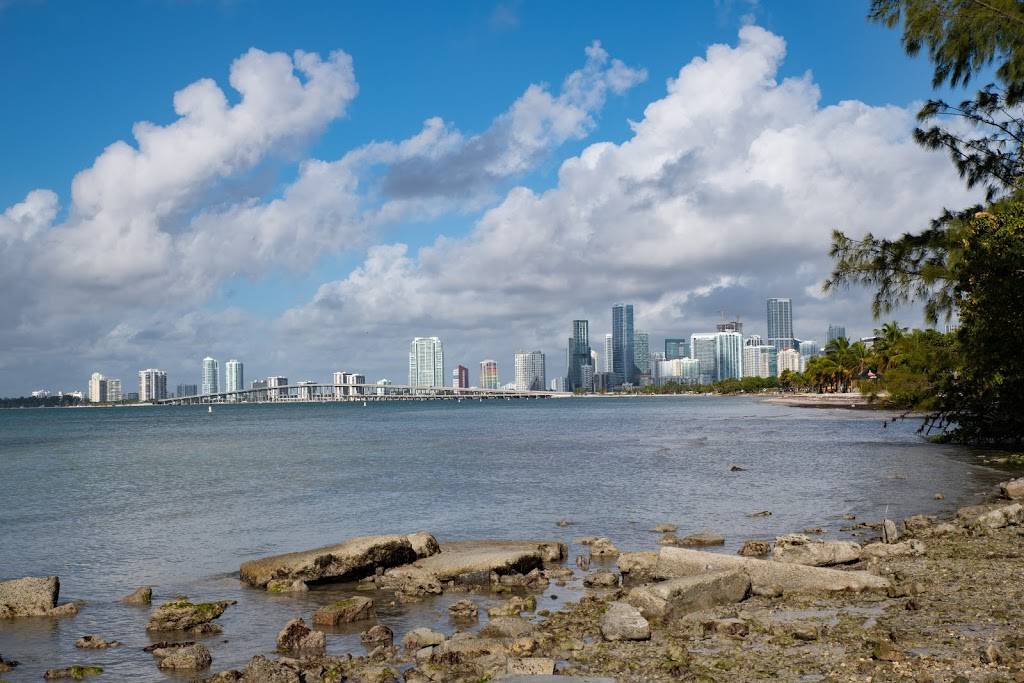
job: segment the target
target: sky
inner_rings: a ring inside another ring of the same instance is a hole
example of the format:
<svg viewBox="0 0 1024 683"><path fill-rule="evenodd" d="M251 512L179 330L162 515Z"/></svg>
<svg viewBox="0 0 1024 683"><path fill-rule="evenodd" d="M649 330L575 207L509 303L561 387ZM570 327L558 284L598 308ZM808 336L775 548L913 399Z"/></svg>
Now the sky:
<svg viewBox="0 0 1024 683"><path fill-rule="evenodd" d="M447 368L465 364L475 385L480 359L497 358L502 382L511 381L515 350L544 350L550 378L565 372L564 350L573 319L589 318L592 343L601 353L613 303L634 303L637 328L649 332L653 351L667 338L707 331L724 316L742 319L746 332L765 335L765 298L792 297L796 336L823 341L829 323L844 324L852 337L871 334L870 292L855 290L822 295L831 230L890 237L920 228L945 208L962 208L981 199L965 189L945 155L917 148L910 136L919 103L933 95L930 64L904 55L897 31L866 22L867 3L728 0L681 3L410 2L376 3L139 0L133 3L0 0L0 375L0 396L81 389L96 370L135 390L139 368L167 369L169 387L198 382L202 357L243 360L247 380L273 375L325 381L339 369L405 383L409 340L415 336L441 336ZM917 308L898 312L904 324L921 325Z"/></svg>

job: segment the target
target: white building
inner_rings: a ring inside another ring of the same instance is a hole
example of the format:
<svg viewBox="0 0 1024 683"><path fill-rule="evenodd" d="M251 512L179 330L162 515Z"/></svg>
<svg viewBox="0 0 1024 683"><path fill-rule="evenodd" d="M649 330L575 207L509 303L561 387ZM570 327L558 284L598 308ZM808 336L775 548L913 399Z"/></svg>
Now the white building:
<svg viewBox="0 0 1024 683"><path fill-rule="evenodd" d="M152 368L139 371L139 400L144 402L149 401L167 399L167 373L161 370Z"/></svg>
<svg viewBox="0 0 1024 683"><path fill-rule="evenodd" d="M515 378L514 386L517 391L543 391L547 385L544 354L540 351L533 351L529 352L516 352L514 356Z"/></svg>
<svg viewBox="0 0 1024 683"><path fill-rule="evenodd" d="M443 345L440 339L435 337L415 337L410 344L408 382L409 386L430 387L445 387L445 382Z"/></svg>
<svg viewBox="0 0 1024 683"><path fill-rule="evenodd" d="M244 367L242 362L231 358L225 365L225 391L230 392L243 390L245 386L244 381Z"/></svg>
<svg viewBox="0 0 1024 683"><path fill-rule="evenodd" d="M743 377L777 377L777 350L773 345L746 345L743 350Z"/></svg>
<svg viewBox="0 0 1024 683"><path fill-rule="evenodd" d="M701 362L693 358L679 358L668 360L658 361L659 384L663 385L673 382L683 384L707 383L702 380Z"/></svg>
<svg viewBox="0 0 1024 683"><path fill-rule="evenodd" d="M106 378L107 396L106 400L109 402L120 402L123 398L122 384L120 379Z"/></svg>
<svg viewBox="0 0 1024 683"><path fill-rule="evenodd" d="M799 352L795 349L786 349L777 353L777 369L779 376L786 370L793 372L801 372L801 357Z"/></svg>
<svg viewBox="0 0 1024 683"><path fill-rule="evenodd" d="M288 390L283 388L288 385L288 378L281 376L271 376L266 379L267 395L268 399L273 400L288 398Z"/></svg>
<svg viewBox="0 0 1024 683"><path fill-rule="evenodd" d="M31 396L34 398L47 398L51 395L49 390L42 389L40 390L36 390L31 392Z"/></svg>
<svg viewBox="0 0 1024 683"><path fill-rule="evenodd" d="M743 375L743 345L742 334L735 331L724 331L715 333L717 374L717 382L728 378L741 379Z"/></svg>
<svg viewBox="0 0 1024 683"><path fill-rule="evenodd" d="M94 372L90 377L88 390L89 402L96 403L107 402L107 385L106 380L102 374L98 372Z"/></svg>
<svg viewBox="0 0 1024 683"><path fill-rule="evenodd" d="M611 333L605 335L605 349L604 368L604 372L609 373L613 371L612 366L613 368L613 338Z"/></svg>
<svg viewBox="0 0 1024 683"><path fill-rule="evenodd" d="M561 377L556 377L551 380L549 387L551 391L559 392L563 392L565 389L565 378ZM581 366L584 367L589 367L587 366Z"/></svg>
<svg viewBox="0 0 1024 683"><path fill-rule="evenodd" d="M202 360L201 385L201 394L206 395L219 393L219 366L218 361L210 357L207 357Z"/></svg>

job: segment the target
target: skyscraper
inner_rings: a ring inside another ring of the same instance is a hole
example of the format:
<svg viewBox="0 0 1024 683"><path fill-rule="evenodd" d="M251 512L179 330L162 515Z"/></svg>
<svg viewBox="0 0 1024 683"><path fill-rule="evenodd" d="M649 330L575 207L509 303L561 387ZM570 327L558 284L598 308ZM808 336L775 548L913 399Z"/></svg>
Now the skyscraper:
<svg viewBox="0 0 1024 683"><path fill-rule="evenodd" d="M161 370L152 368L139 371L139 400L143 401L162 400L167 398L167 373Z"/></svg>
<svg viewBox="0 0 1024 683"><path fill-rule="evenodd" d="M529 352L516 352L514 356L515 378L515 390L520 391L543 391L547 385L544 354L540 351L533 351Z"/></svg>
<svg viewBox="0 0 1024 683"><path fill-rule="evenodd" d="M123 399L121 379L108 378L106 379L107 391L107 395L106 400L110 402L119 402Z"/></svg>
<svg viewBox="0 0 1024 683"><path fill-rule="evenodd" d="M718 374L717 361L718 357L716 333L699 333L691 335L690 345L692 358L700 361L698 384L709 384L717 380Z"/></svg>
<svg viewBox="0 0 1024 683"><path fill-rule="evenodd" d="M633 304L615 304L612 308L612 371L620 382L627 383L633 383L637 374L635 361L634 342Z"/></svg>
<svg viewBox="0 0 1024 683"><path fill-rule="evenodd" d="M569 339L568 358L568 368L566 386L566 390L571 391L584 388L583 373L582 368L592 362L589 338L589 324L587 320L574 320L572 324L573 334Z"/></svg>
<svg viewBox="0 0 1024 683"><path fill-rule="evenodd" d="M634 332L634 361L635 373L634 380L642 383L650 380L651 374L649 335L640 329Z"/></svg>
<svg viewBox="0 0 1024 683"><path fill-rule="evenodd" d="M795 348L795 340L793 332L792 304L790 298L768 298L767 303L767 343L776 347L778 351Z"/></svg>
<svg viewBox="0 0 1024 683"><path fill-rule="evenodd" d="M198 386L194 384L179 384L176 388L176 397L194 396L198 395Z"/></svg>
<svg viewBox="0 0 1024 683"><path fill-rule="evenodd" d="M205 357L202 362L202 374L201 379L202 395L214 394L219 392L219 368L218 361L210 357Z"/></svg>
<svg viewBox="0 0 1024 683"><path fill-rule="evenodd" d="M242 362L231 358L225 365L225 392L242 391L245 387L244 382L244 368Z"/></svg>
<svg viewBox="0 0 1024 683"><path fill-rule="evenodd" d="M605 334L605 347L604 370L605 373L611 373L613 370L613 338L612 334Z"/></svg>
<svg viewBox="0 0 1024 683"><path fill-rule="evenodd" d="M726 332L716 332L715 337L716 351L717 381L733 378L740 379L743 375L743 350L742 335L738 332L728 331Z"/></svg>
<svg viewBox="0 0 1024 683"><path fill-rule="evenodd" d="M107 402L107 384L106 380L102 374L98 372L94 372L90 377L88 395L90 402L94 403Z"/></svg>
<svg viewBox="0 0 1024 683"><path fill-rule="evenodd" d="M774 346L757 344L759 345L746 345L743 349L743 377L777 377L777 351Z"/></svg>
<svg viewBox="0 0 1024 683"><path fill-rule="evenodd" d="M846 338L846 330L844 325L837 325L829 324L827 334L826 345L836 339L841 338Z"/></svg>
<svg viewBox="0 0 1024 683"><path fill-rule="evenodd" d="M455 368L453 369L452 380L452 386L455 388L469 388L469 375L468 368L460 364Z"/></svg>
<svg viewBox="0 0 1024 683"><path fill-rule="evenodd" d="M778 352L777 359L777 371L780 376L784 371L788 370L792 372L800 372L801 368L801 357L798 351L794 349L786 349Z"/></svg>
<svg viewBox="0 0 1024 683"><path fill-rule="evenodd" d="M665 360L675 360L673 359L688 357L690 352L690 346L688 341L684 338L666 338L664 342L664 350Z"/></svg>
<svg viewBox="0 0 1024 683"><path fill-rule="evenodd" d="M435 336L433 337L415 337L410 344L408 382L409 386L430 387L445 387L443 347L441 340Z"/></svg>
<svg viewBox="0 0 1024 683"><path fill-rule="evenodd" d="M480 388L485 389L498 389L499 385L498 370L497 362L491 359L487 359L480 362Z"/></svg>

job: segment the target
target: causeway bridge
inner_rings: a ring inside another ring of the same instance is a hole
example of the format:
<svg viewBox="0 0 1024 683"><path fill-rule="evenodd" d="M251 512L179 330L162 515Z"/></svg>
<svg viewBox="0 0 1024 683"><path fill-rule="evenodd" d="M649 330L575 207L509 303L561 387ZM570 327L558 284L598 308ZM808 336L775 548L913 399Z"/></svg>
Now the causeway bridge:
<svg viewBox="0 0 1024 683"><path fill-rule="evenodd" d="M163 405L195 405L249 403L298 403L363 402L445 400L516 400L567 397L573 395L567 392L441 387L432 387L386 384L325 384L304 382L280 386L251 388L242 390L156 400L152 403Z"/></svg>

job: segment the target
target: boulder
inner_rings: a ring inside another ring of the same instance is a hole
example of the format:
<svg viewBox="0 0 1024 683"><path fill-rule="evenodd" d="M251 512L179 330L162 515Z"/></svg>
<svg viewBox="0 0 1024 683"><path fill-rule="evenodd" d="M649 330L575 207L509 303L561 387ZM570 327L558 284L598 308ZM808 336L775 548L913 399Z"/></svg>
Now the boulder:
<svg viewBox="0 0 1024 683"><path fill-rule="evenodd" d="M360 596L355 596L334 603L319 609L313 614L313 623L318 625L337 626L343 624L371 618L373 614L374 603L372 599Z"/></svg>
<svg viewBox="0 0 1024 683"><path fill-rule="evenodd" d="M598 571L589 575L584 578L584 585L591 587L599 587L604 588L617 587L619 583L619 579L613 572L607 571Z"/></svg>
<svg viewBox="0 0 1024 683"><path fill-rule="evenodd" d="M751 592L751 578L741 570L727 570L704 573L637 587L631 590L627 598L627 602L640 610L641 614L648 619L664 619L694 611L721 605L734 604L744 600Z"/></svg>
<svg viewBox="0 0 1024 683"><path fill-rule="evenodd" d="M486 609L489 617L510 616L518 616L525 611L532 611L536 609L536 598L533 596L524 597L514 596L498 606Z"/></svg>
<svg viewBox="0 0 1024 683"><path fill-rule="evenodd" d="M925 544L917 539L908 539L908 540L892 544L880 543L873 543L865 545L862 549L862 556L866 559L887 559L895 557L908 556L919 556L924 554L926 550Z"/></svg>
<svg viewBox="0 0 1024 683"><path fill-rule="evenodd" d="M251 585L264 588L271 580L280 579L311 581L338 581L355 580L374 573L377 568L387 568L411 563L419 558L409 536L392 535L354 537L339 544L247 561L240 566L240 578ZM425 552L436 546L436 541L431 542L418 534L414 534L419 549Z"/></svg>
<svg viewBox="0 0 1024 683"><path fill-rule="evenodd" d="M74 665L66 668L55 668L46 670L43 676L44 680L52 680L69 678L75 680L81 680L87 677L99 675L103 673L103 668L99 666L79 665Z"/></svg>
<svg viewBox="0 0 1024 683"><path fill-rule="evenodd" d="M445 634L422 627L414 629L405 635L402 641L403 647L411 651L415 651L425 647L440 645L445 642Z"/></svg>
<svg viewBox="0 0 1024 683"><path fill-rule="evenodd" d="M1014 500L1024 499L1024 477L1015 479L1000 483L999 485L1001 494L1006 498Z"/></svg>
<svg viewBox="0 0 1024 683"><path fill-rule="evenodd" d="M636 607L624 602L611 602L601 619L600 624L601 633L605 640L612 641L635 640L649 640L651 636L650 624Z"/></svg>
<svg viewBox="0 0 1024 683"><path fill-rule="evenodd" d="M898 528L893 520L885 519L882 523L882 539L884 543L896 543L899 538Z"/></svg>
<svg viewBox="0 0 1024 683"><path fill-rule="evenodd" d="M301 683L301 678L298 672L282 663L269 660L261 654L250 659L241 679L242 683Z"/></svg>
<svg viewBox="0 0 1024 683"><path fill-rule="evenodd" d="M631 552L621 553L617 559L617 567L622 575L631 579L645 579L653 576L653 573L657 563L657 552L645 551L643 552Z"/></svg>
<svg viewBox="0 0 1024 683"><path fill-rule="evenodd" d="M686 536L679 540L678 545L684 547L719 546L724 545L725 541L724 537L710 532L701 532Z"/></svg>
<svg viewBox="0 0 1024 683"><path fill-rule="evenodd" d="M861 556L861 548L859 544L847 541L832 541L812 540L805 535L797 534L791 534L776 538L771 558L776 561L811 566L831 566L839 564L846 564L858 561Z"/></svg>
<svg viewBox="0 0 1024 683"><path fill-rule="evenodd" d="M602 537L596 539L590 543L590 553L591 557L616 557L620 554L619 551L610 539Z"/></svg>
<svg viewBox="0 0 1024 683"><path fill-rule="evenodd" d="M479 610L478 606L471 600L464 599L449 605L448 610L452 619L460 621L472 621L478 619Z"/></svg>
<svg viewBox="0 0 1024 683"><path fill-rule="evenodd" d="M123 644L117 640L108 641L96 635L85 635L74 642L75 647L82 649L104 649L121 646Z"/></svg>
<svg viewBox="0 0 1024 683"><path fill-rule="evenodd" d="M152 612L146 627L146 631L190 631L196 633L217 633L221 630L219 626L209 623L221 616L227 607L237 603L232 600L196 604L189 602L187 598L182 596L173 601L163 604Z"/></svg>
<svg viewBox="0 0 1024 683"><path fill-rule="evenodd" d="M158 667L163 670L202 670L208 668L212 662L212 658L207 648L200 644L193 644L182 647L156 649L151 653L158 658Z"/></svg>
<svg viewBox="0 0 1024 683"><path fill-rule="evenodd" d="M762 557L769 554L772 549L771 543L767 541L755 540L750 540L745 542L738 552L739 555L747 557Z"/></svg>
<svg viewBox="0 0 1024 683"><path fill-rule="evenodd" d="M661 549L655 573L657 577L666 579L698 575L712 570L742 570L750 576L754 588L776 587L787 593L842 591L860 591L872 589L886 589L891 584L888 580L863 571L848 571L778 562L687 549L666 547Z"/></svg>
<svg viewBox="0 0 1024 683"><path fill-rule="evenodd" d="M19 579L0 581L0 617L65 616L65 610L57 607L60 587L59 578L55 576L47 577L26 577Z"/></svg>
<svg viewBox="0 0 1024 683"><path fill-rule="evenodd" d="M360 634L360 641L364 646L373 647L385 646L386 647L392 647L394 640L394 635L392 630L384 624L377 624L366 631Z"/></svg>
<svg viewBox="0 0 1024 683"><path fill-rule="evenodd" d="M276 639L277 649L284 652L301 653L324 653L326 644L326 637L322 631L315 631L308 628L302 618L291 619L278 634Z"/></svg>
<svg viewBox="0 0 1024 683"><path fill-rule="evenodd" d="M147 606L151 604L152 598L152 587L148 586L144 586L136 589L131 593L122 597L119 601L125 604L138 605Z"/></svg>
<svg viewBox="0 0 1024 683"><path fill-rule="evenodd" d="M491 571L500 575L515 573L526 574L535 569L542 569L544 562L551 562L563 559L567 551L565 545L554 541L463 541L443 544L439 553L416 561L409 565L388 569L378 580L378 586L387 589L423 594L441 593L441 582L453 580L462 583L462 577L467 577L467 582L488 584Z"/></svg>
<svg viewBox="0 0 1024 683"><path fill-rule="evenodd" d="M989 510L969 520L967 524L970 528L992 529L996 529L1012 525L1024 523L1024 504L1018 503Z"/></svg>
<svg viewBox="0 0 1024 683"><path fill-rule="evenodd" d="M409 541L418 559L429 557L441 552L439 544L433 535L425 531L421 531L408 535Z"/></svg>
<svg viewBox="0 0 1024 683"><path fill-rule="evenodd" d="M528 621L518 616L497 616L492 618L480 631L480 636L487 638L520 638L533 633L536 627Z"/></svg>

